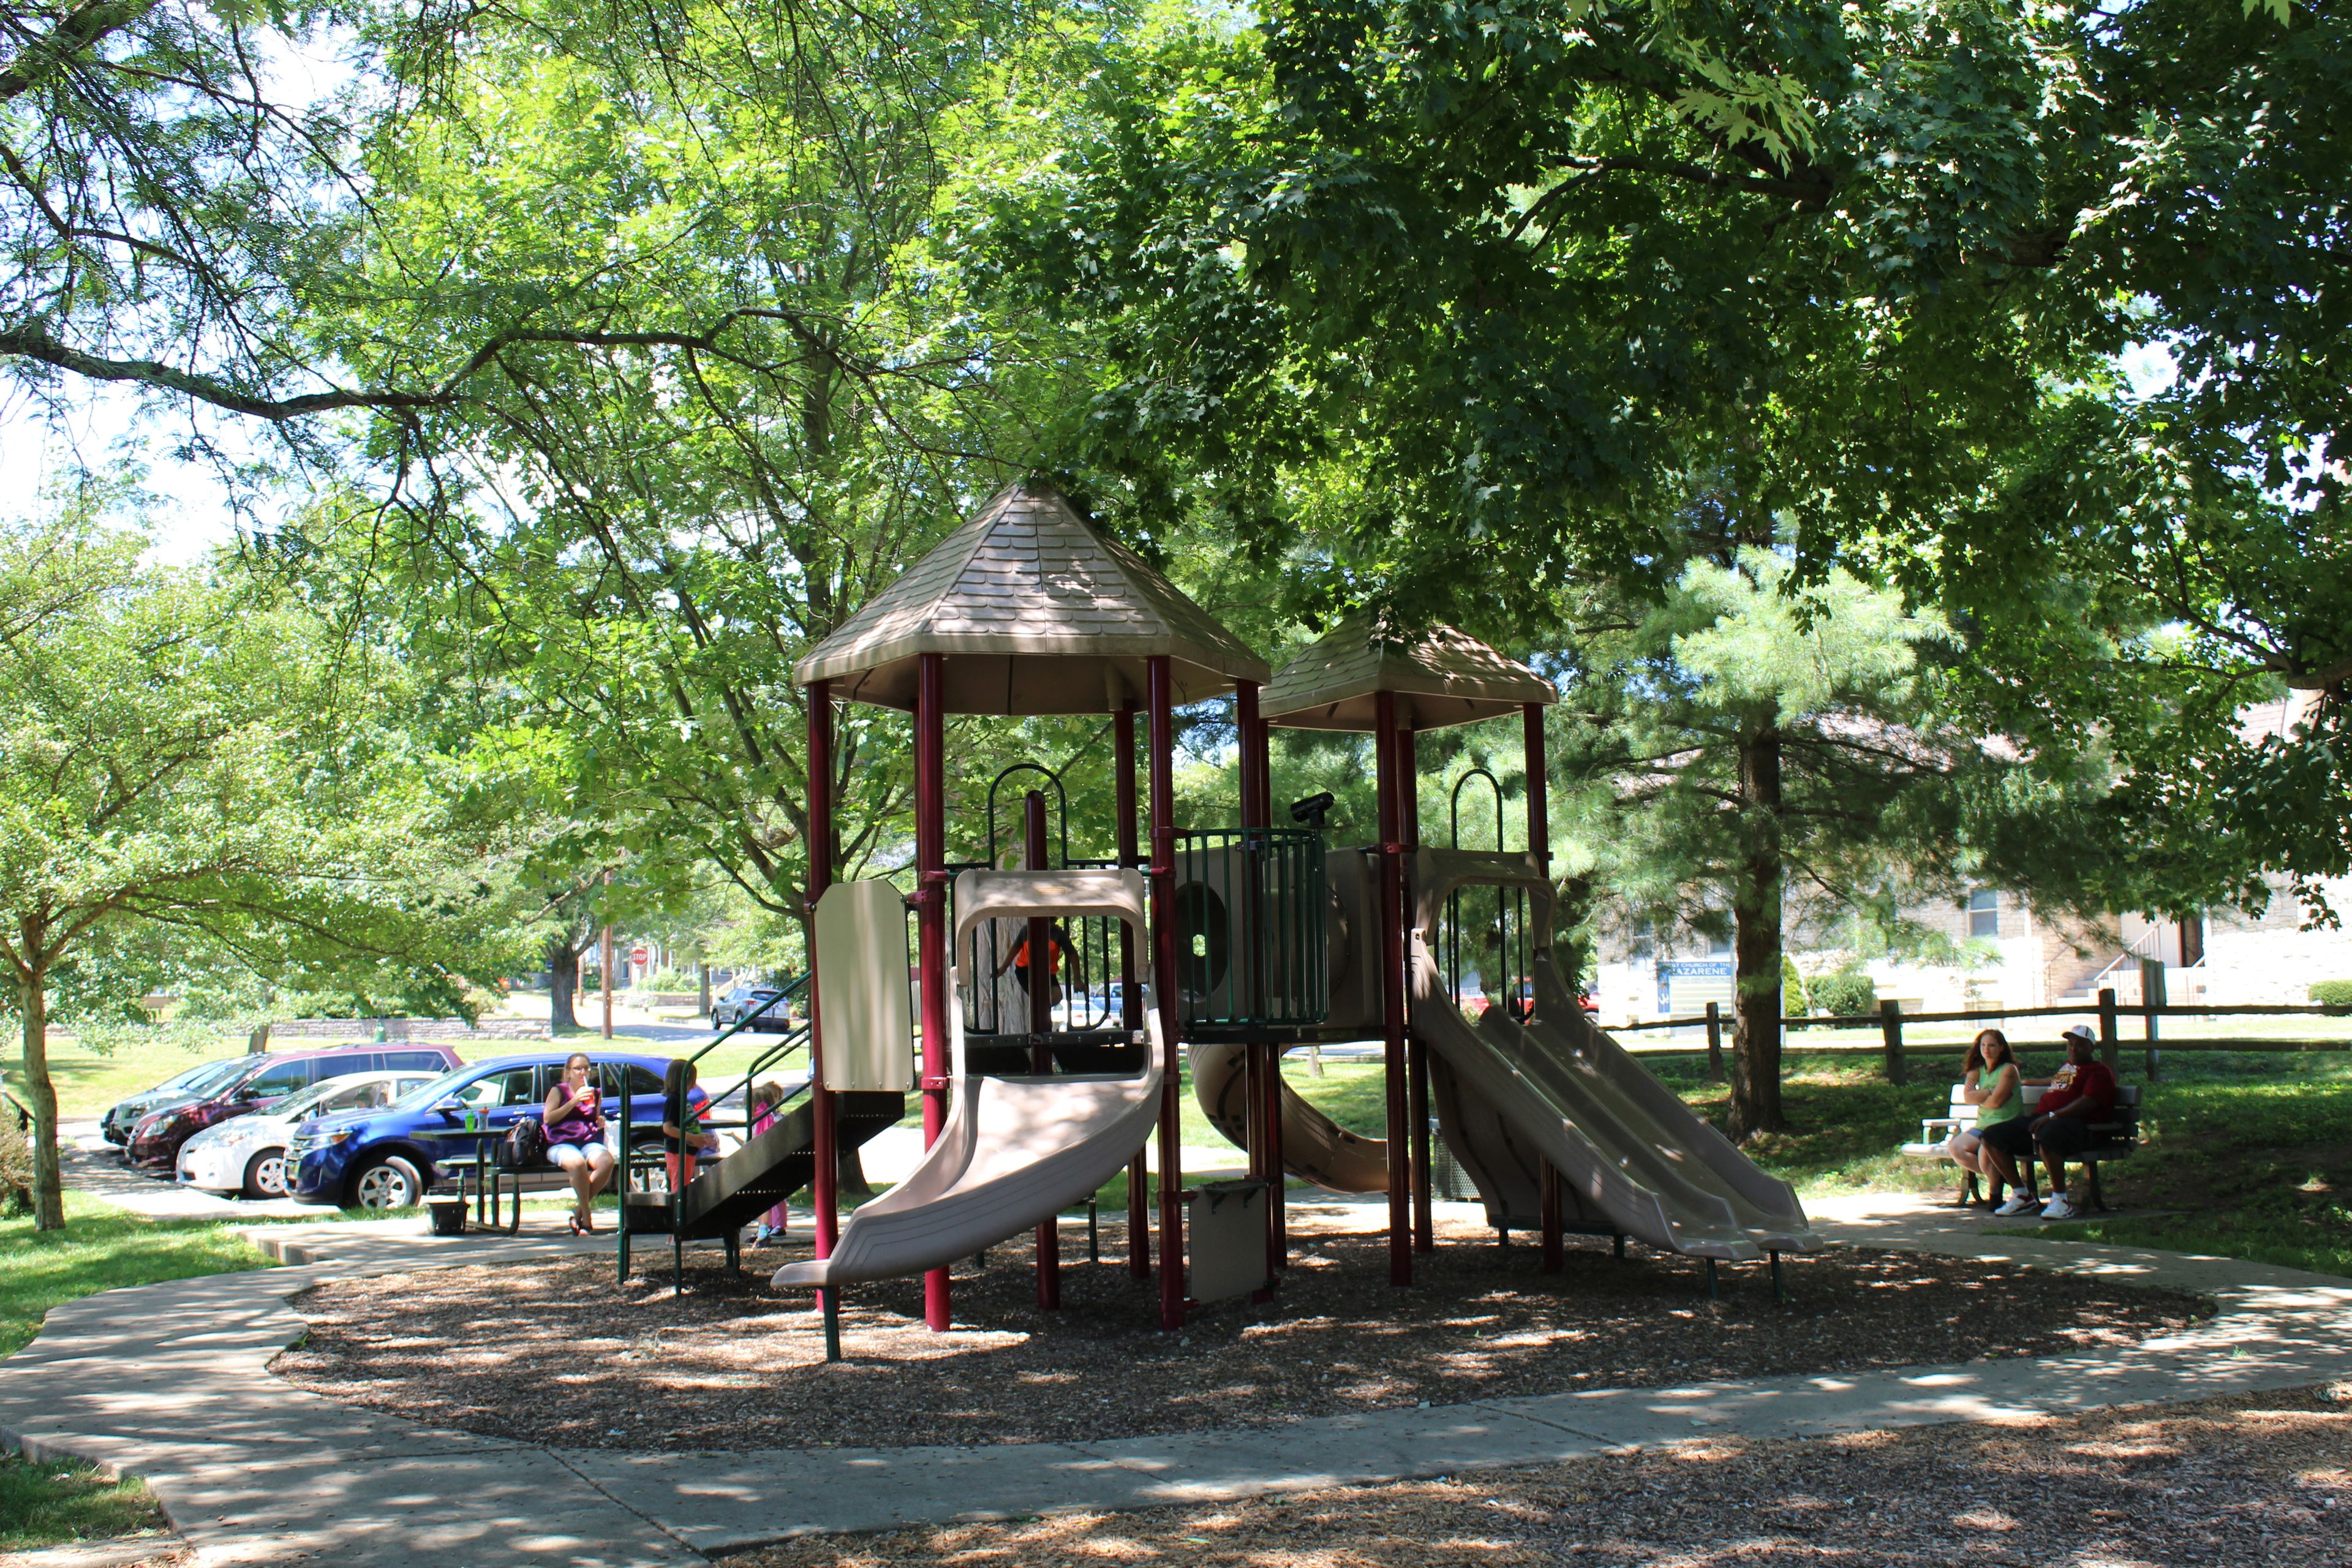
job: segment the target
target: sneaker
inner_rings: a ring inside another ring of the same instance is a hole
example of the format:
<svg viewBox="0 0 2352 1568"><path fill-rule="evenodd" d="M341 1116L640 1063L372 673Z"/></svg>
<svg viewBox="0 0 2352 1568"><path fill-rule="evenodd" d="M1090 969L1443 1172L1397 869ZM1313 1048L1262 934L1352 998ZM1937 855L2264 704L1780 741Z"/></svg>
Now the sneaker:
<svg viewBox="0 0 2352 1568"><path fill-rule="evenodd" d="M2082 1212L2063 1192L2053 1194L2042 1210L2041 1217L2046 1220L2073 1220L2080 1217Z"/></svg>
<svg viewBox="0 0 2352 1568"><path fill-rule="evenodd" d="M1995 1214L2001 1216L2013 1216L2027 1213L2033 1207L2032 1201L2020 1193L2011 1196L1994 1210Z"/></svg>

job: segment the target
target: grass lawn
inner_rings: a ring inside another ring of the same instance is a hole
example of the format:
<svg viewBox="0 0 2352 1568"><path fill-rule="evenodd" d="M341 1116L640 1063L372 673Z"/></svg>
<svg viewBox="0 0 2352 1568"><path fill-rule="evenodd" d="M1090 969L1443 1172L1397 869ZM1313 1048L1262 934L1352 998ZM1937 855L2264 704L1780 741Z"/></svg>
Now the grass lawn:
<svg viewBox="0 0 2352 1568"><path fill-rule="evenodd" d="M94 1120L123 1098L147 1089L200 1063L244 1054L247 1044L244 1036L225 1037L193 1050L153 1037L133 1037L106 1055L85 1047L77 1038L51 1035L47 1052L52 1084L58 1095L61 1120ZM11 1032L5 1056L0 1056L0 1082L20 1100L26 1098L21 1041Z"/></svg>
<svg viewBox="0 0 2352 1568"><path fill-rule="evenodd" d="M200 1221L152 1222L81 1194L68 1193L66 1228L56 1232L37 1232L30 1218L0 1220L0 1357L13 1353L34 1338L47 1311L65 1302L114 1288L270 1266L270 1260L226 1225Z"/></svg>
<svg viewBox="0 0 2352 1568"><path fill-rule="evenodd" d="M2352 1277L2352 1053L2200 1053L2168 1055L2159 1081L2143 1087L2143 1150L2130 1160L2108 1163L2102 1175L2110 1203L2137 1212L2129 1217L2039 1228L2046 1236L2217 1254ZM1759 1140L1749 1152L1811 1197L1866 1190L1953 1192L1956 1174L1948 1163L1904 1159L1895 1150L1917 1136L1922 1117L1941 1114L1957 1060L1914 1058L1909 1086L1890 1086L1874 1057L1794 1051L1785 1060L1783 1100L1790 1129ZM1383 1077L1378 1063L1328 1062L1322 1079L1307 1076L1303 1053L1286 1058L1286 1081L1341 1125L1375 1137L1384 1130ZM1643 1064L1718 1128L1727 1117L1728 1089L1706 1082L1700 1058L1651 1058ZM2029 1076L2046 1076L2063 1058L2057 1048L2029 1045L2021 1052ZM2144 1084L2139 1049L2123 1052L2124 1081Z"/></svg>
<svg viewBox="0 0 2352 1568"><path fill-rule="evenodd" d="M2352 1054L2195 1053L2167 1057L2159 1081L2143 1087L2143 1150L2127 1161L2108 1163L2102 1177L2110 1203L2141 1214L2037 1228L2043 1236L2205 1252L2352 1277ZM1811 1195L1865 1189L1953 1190L1956 1175L1947 1163L1903 1160L1895 1145L1916 1137L1919 1118L1939 1113L1948 1078L1916 1070L1907 1088L1888 1086L1867 1058L1791 1056L1783 1086L1790 1131L1758 1141L1757 1159ZM1706 1083L1697 1062L1659 1061L1648 1065L1719 1126L1727 1107L1727 1091ZM2055 1050L2026 1050L2028 1076L2043 1076L2057 1064ZM2124 1081L2142 1083L2138 1055L2124 1053Z"/></svg>
<svg viewBox="0 0 2352 1568"><path fill-rule="evenodd" d="M86 1466L69 1462L37 1464L16 1456L0 1457L0 1552L27 1551L66 1542L105 1540L165 1531L168 1524L143 1482L134 1478L108 1481Z"/></svg>

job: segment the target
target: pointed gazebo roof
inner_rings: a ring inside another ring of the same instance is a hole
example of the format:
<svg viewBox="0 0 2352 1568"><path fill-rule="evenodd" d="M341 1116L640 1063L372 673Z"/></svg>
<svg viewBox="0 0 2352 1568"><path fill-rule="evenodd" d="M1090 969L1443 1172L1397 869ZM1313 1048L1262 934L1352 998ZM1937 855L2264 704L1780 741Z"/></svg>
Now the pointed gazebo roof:
<svg viewBox="0 0 2352 1568"><path fill-rule="evenodd" d="M1398 693L1400 720L1420 730L1433 730L1519 711L1526 703L1551 704L1559 700L1554 687L1527 667L1451 627L1437 626L1412 637L1391 637L1369 620L1354 620L1325 636L1286 665L1261 694L1260 710L1269 723L1293 727L1369 731L1376 728L1376 696L1382 690Z"/></svg>
<svg viewBox="0 0 2352 1568"><path fill-rule="evenodd" d="M918 655L944 653L947 710L1003 715L1103 712L1146 690L1146 658L1170 657L1174 700L1180 704L1219 695L1239 679L1264 683L1269 668L1233 634L1131 551L1099 533L1051 486L1033 482L1012 485L872 599L794 666L798 684L830 679L837 696L901 709L914 708Z"/></svg>

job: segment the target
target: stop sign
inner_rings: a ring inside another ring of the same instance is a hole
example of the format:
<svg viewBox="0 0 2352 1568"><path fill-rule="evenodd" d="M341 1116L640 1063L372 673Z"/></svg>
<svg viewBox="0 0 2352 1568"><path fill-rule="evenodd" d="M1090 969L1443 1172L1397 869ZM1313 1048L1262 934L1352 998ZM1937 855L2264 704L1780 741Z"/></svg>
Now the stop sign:
<svg viewBox="0 0 2352 1568"><path fill-rule="evenodd" d="M629 963L641 965L650 963L651 952L646 947L641 945L633 948L629 954Z"/></svg>

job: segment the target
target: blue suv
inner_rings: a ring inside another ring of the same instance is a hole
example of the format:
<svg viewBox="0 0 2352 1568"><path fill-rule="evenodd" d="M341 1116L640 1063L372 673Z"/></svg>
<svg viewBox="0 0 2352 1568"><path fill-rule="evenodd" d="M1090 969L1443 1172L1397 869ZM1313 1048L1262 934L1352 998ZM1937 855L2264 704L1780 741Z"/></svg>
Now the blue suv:
<svg viewBox="0 0 2352 1568"><path fill-rule="evenodd" d="M520 1114L539 1112L572 1050L556 1050L494 1058L450 1071L388 1107L343 1112L303 1122L289 1139L284 1161L289 1194L303 1202L348 1207L389 1208L415 1205L439 1178L436 1153L472 1154L472 1142L431 1137L432 1131L462 1127L468 1110L489 1130L505 1131ZM663 1111L663 1074L670 1058L643 1056L600 1056L593 1053L608 1118L622 1101L621 1076L626 1073L633 1141L656 1140Z"/></svg>

